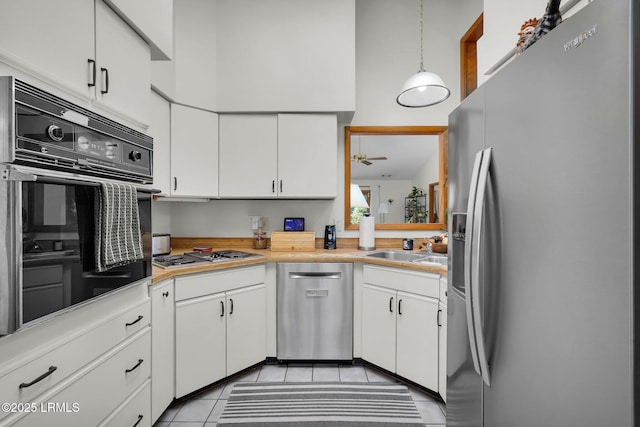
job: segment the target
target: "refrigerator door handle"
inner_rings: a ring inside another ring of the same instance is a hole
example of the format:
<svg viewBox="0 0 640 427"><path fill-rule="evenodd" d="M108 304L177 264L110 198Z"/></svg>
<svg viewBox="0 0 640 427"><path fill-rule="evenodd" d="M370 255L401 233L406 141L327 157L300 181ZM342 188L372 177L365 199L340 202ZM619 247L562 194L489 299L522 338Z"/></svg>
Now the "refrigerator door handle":
<svg viewBox="0 0 640 427"><path fill-rule="evenodd" d="M479 174L482 162L483 152L481 151L476 154L475 160L471 177L471 183L469 193L466 220L466 227L467 232L465 237L464 256L464 266L465 302L468 336L470 345L470 349L475 371L480 375L482 375L479 362L474 323L473 306L472 302L473 298L472 278L472 248L475 223L474 218Z"/></svg>
<svg viewBox="0 0 640 427"><path fill-rule="evenodd" d="M472 302L473 323L475 330L474 336L476 340L478 360L481 374L486 385L490 387L490 380L489 369L486 355L485 342L483 328L483 314L479 296L480 294L480 279L481 275L480 256L483 227L483 214L492 155L492 148L486 148L484 152L478 178L478 184L475 203L475 210L473 218L474 222L472 229L472 267L471 274Z"/></svg>

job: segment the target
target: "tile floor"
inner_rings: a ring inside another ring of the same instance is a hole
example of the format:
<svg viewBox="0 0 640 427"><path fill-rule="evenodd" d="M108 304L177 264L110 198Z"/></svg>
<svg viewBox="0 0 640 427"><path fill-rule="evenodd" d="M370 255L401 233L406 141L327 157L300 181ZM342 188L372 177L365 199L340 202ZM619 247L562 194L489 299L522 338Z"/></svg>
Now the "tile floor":
<svg viewBox="0 0 640 427"><path fill-rule="evenodd" d="M296 365L265 365L246 372L224 383L212 386L198 393L187 401L175 402L165 411L154 427L215 427L218 419L225 405L233 384L237 382L310 382L334 381L357 382L397 382L394 378L374 368L367 366L335 365L331 364ZM429 395L413 387L408 386L414 401L422 416L425 426L434 427L445 427L445 406Z"/></svg>

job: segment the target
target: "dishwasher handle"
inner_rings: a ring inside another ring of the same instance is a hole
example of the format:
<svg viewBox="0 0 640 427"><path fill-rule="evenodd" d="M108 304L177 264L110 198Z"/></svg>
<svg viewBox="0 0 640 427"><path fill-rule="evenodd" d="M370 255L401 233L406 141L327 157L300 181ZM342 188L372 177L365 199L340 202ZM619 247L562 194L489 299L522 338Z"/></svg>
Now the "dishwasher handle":
<svg viewBox="0 0 640 427"><path fill-rule="evenodd" d="M325 279L342 279L342 272L289 272L289 279L307 279L311 278L314 279L318 278Z"/></svg>

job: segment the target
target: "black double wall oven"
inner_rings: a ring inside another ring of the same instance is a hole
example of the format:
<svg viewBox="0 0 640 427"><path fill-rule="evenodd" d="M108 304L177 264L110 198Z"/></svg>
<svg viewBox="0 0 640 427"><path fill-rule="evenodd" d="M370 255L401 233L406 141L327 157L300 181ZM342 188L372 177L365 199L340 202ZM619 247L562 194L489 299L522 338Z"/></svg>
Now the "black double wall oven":
<svg viewBox="0 0 640 427"><path fill-rule="evenodd" d="M12 333L26 325L35 323L111 292L150 278L152 243L151 223L152 141L150 137L32 86L12 77L0 77L0 335ZM98 268L97 253L101 229L95 220L101 216L100 193L107 184L129 189L134 209L136 198L139 229L138 245L143 251L137 258L108 269Z"/></svg>

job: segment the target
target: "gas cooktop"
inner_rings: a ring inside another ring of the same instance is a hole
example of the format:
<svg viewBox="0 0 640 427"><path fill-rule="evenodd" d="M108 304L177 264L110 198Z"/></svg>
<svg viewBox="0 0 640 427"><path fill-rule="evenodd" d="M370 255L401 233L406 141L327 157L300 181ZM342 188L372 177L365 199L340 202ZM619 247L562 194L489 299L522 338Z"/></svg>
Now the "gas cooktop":
<svg viewBox="0 0 640 427"><path fill-rule="evenodd" d="M153 264L163 268L167 268L209 263L229 261L251 257L257 257L262 255L232 250L218 250L220 251L204 252L190 252L179 255L158 256L153 258Z"/></svg>

